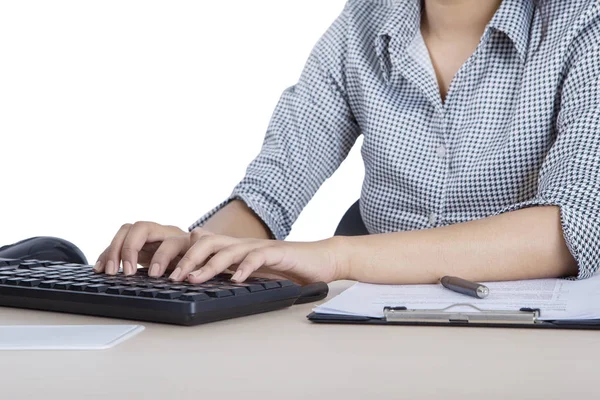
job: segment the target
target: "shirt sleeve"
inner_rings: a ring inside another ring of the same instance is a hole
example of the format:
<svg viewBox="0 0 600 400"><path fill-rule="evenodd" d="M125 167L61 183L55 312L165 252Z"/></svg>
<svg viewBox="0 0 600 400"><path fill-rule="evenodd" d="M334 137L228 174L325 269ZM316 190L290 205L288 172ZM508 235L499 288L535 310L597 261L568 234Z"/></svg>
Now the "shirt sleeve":
<svg viewBox="0 0 600 400"><path fill-rule="evenodd" d="M297 83L283 91L270 120L260 153L248 166L244 177L235 187L229 197L190 226L190 230L202 225L213 215L232 200L237 199L243 200L267 226L275 239L282 240L290 233L293 224L302 210L325 180L330 177L346 157L360 133L358 125L350 109L345 88L345 67L347 12L348 4L312 49Z"/></svg>
<svg viewBox="0 0 600 400"><path fill-rule="evenodd" d="M537 196L527 201L513 205L499 212L511 211L531 206L546 205L559 206L562 229L565 241L578 266L578 275L570 279L580 279L592 276L600 265L600 51L596 48L585 54L573 63L566 76L560 98L560 108L556 121L556 140L547 155L539 175Z"/></svg>

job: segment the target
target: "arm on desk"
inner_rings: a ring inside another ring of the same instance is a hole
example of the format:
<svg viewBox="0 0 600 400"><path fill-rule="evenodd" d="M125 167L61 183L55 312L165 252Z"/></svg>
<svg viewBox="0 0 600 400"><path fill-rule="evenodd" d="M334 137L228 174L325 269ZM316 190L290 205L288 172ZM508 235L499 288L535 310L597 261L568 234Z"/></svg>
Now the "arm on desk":
<svg viewBox="0 0 600 400"><path fill-rule="evenodd" d="M363 282L393 284L414 284L437 283L442 276L451 275L475 281L490 281L551 278L577 274L577 266L566 245L561 227L559 206L544 206L527 208L473 221L436 228L423 230L341 238L338 245L340 269L345 272L346 278Z"/></svg>

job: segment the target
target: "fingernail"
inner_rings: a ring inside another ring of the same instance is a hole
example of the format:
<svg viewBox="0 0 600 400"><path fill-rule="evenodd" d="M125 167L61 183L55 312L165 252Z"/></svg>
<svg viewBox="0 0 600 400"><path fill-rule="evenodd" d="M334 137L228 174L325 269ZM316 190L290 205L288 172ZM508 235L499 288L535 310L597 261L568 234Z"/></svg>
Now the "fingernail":
<svg viewBox="0 0 600 400"><path fill-rule="evenodd" d="M157 263L154 263L151 267L149 273L150 276L158 276L159 271L160 267L161 266Z"/></svg>
<svg viewBox="0 0 600 400"><path fill-rule="evenodd" d="M235 281L239 281L242 275L242 271L241 270L237 270L231 278L231 280Z"/></svg>
<svg viewBox="0 0 600 400"><path fill-rule="evenodd" d="M202 269L200 269L190 273L188 276L188 278L191 277L195 278L199 278L203 274L204 270Z"/></svg>
<svg viewBox="0 0 600 400"><path fill-rule="evenodd" d="M181 270L178 266L169 277L169 279L173 280L177 280L178 279L180 274L181 274Z"/></svg>
<svg viewBox="0 0 600 400"><path fill-rule="evenodd" d="M112 274L111 275L116 273L116 269L113 261L111 260L107 262L106 268L105 272L108 274Z"/></svg>
<svg viewBox="0 0 600 400"><path fill-rule="evenodd" d="M123 271L125 275L129 275L133 274L133 269L131 263L128 261L124 261L123 266Z"/></svg>
<svg viewBox="0 0 600 400"><path fill-rule="evenodd" d="M100 272L101 266L102 266L102 262L101 261L97 261L97 262L94 267L93 270L96 272Z"/></svg>

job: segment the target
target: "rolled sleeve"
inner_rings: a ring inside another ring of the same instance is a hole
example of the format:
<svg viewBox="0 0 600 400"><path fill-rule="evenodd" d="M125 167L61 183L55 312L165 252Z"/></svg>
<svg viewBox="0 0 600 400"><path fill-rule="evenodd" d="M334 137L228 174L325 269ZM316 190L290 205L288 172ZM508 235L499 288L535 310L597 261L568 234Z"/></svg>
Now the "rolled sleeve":
<svg viewBox="0 0 600 400"><path fill-rule="evenodd" d="M346 157L361 132L351 111L347 96L344 71L346 47L347 6L313 48L297 83L283 91L270 120L260 153L248 166L244 178L237 184L228 198L190 226L190 230L202 225L213 215L233 199L239 199L245 202L266 225L271 231L275 239L282 240L286 238L300 213L325 180L331 176Z"/></svg>
<svg viewBox="0 0 600 400"><path fill-rule="evenodd" d="M560 207L560 215L564 238L569 249L578 266L577 279L590 277L597 271L600 264L600 51L593 49L582 56L572 66L564 83L556 126L556 140L547 155L539 175L537 196L527 201L504 208L499 213L535 206L553 205Z"/></svg>

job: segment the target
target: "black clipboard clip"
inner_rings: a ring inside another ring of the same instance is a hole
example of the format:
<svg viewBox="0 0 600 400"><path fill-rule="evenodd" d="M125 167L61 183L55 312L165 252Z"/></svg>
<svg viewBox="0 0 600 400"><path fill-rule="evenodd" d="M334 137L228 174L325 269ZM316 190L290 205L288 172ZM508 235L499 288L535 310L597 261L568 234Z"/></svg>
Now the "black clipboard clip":
<svg viewBox="0 0 600 400"><path fill-rule="evenodd" d="M414 322L425 323L446 323L467 324L472 323L495 324L534 324L539 323L540 309L522 308L518 311L488 310L483 310L471 304L463 303L458 303L442 309L410 310L405 307L390 307L388 306L383 308L384 320L387 322L406 322L410 323ZM475 311L452 311L452 308L469 307Z"/></svg>

